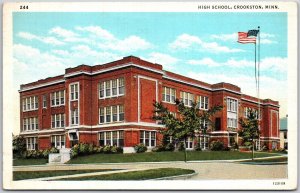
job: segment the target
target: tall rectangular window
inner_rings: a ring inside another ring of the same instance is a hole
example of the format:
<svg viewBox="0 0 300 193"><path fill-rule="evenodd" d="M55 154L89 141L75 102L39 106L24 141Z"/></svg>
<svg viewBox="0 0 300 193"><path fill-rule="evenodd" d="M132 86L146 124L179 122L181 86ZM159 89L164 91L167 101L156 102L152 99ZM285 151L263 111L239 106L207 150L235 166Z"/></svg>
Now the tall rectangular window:
<svg viewBox="0 0 300 193"><path fill-rule="evenodd" d="M39 100L37 96L35 96L35 107L33 108L38 109Z"/></svg>
<svg viewBox="0 0 300 193"><path fill-rule="evenodd" d="M65 91L63 90L59 91L58 91L51 93L51 106L57 106L64 105L65 103ZM74 96L74 93L73 94Z"/></svg>
<svg viewBox="0 0 300 193"><path fill-rule="evenodd" d="M78 89L79 91L78 86L78 84L74 84L70 85L71 90L70 95L71 93L71 100L78 100L79 94Z"/></svg>
<svg viewBox="0 0 300 193"><path fill-rule="evenodd" d="M113 122L119 121L118 120L118 115L117 110L117 106L112 106Z"/></svg>
<svg viewBox="0 0 300 193"><path fill-rule="evenodd" d="M121 105L119 107L119 121L124 121L124 107L125 106Z"/></svg>
<svg viewBox="0 0 300 193"><path fill-rule="evenodd" d="M46 95L43 95L43 108L47 108L47 100Z"/></svg>
<svg viewBox="0 0 300 193"><path fill-rule="evenodd" d="M106 107L106 121L107 123L111 122L111 108L110 107Z"/></svg>
<svg viewBox="0 0 300 193"><path fill-rule="evenodd" d="M30 97L31 110L32 109L34 109L35 101L35 97Z"/></svg>
<svg viewBox="0 0 300 193"><path fill-rule="evenodd" d="M79 124L78 113L78 109L75 109L71 111L71 125L78 125Z"/></svg>
<svg viewBox="0 0 300 193"><path fill-rule="evenodd" d="M115 80L112 80L112 96L116 96L117 94L117 79L113 79Z"/></svg>
<svg viewBox="0 0 300 193"><path fill-rule="evenodd" d="M118 137L119 142L118 146L123 147L124 145L124 131L119 131L119 139Z"/></svg>
<svg viewBox="0 0 300 193"><path fill-rule="evenodd" d="M65 91L63 90L61 91L60 92L60 103L61 105L65 104Z"/></svg>
<svg viewBox="0 0 300 193"><path fill-rule="evenodd" d="M58 149L65 148L65 135L53 135L55 136L51 136L51 140L52 146L53 146Z"/></svg>
<svg viewBox="0 0 300 193"><path fill-rule="evenodd" d="M55 128L56 123L55 125L56 122L55 119L56 116L55 115L51 115L51 124L52 128Z"/></svg>
<svg viewBox="0 0 300 193"><path fill-rule="evenodd" d="M55 115L51 115L51 124L52 128L58 128L65 127L65 114L53 114Z"/></svg>
<svg viewBox="0 0 300 193"><path fill-rule="evenodd" d="M100 123L104 123L105 122L104 117L104 109L102 106L100 109L100 116L99 120L100 118Z"/></svg>
<svg viewBox="0 0 300 193"><path fill-rule="evenodd" d="M194 95L189 93L189 97L188 95L189 99L189 101L188 105L191 106L192 106L192 104L194 100Z"/></svg>
<svg viewBox="0 0 300 193"><path fill-rule="evenodd" d="M193 94L186 92L181 91L180 94L180 100L183 101L184 105L187 106L191 106L193 101L194 101L194 94Z"/></svg>
<svg viewBox="0 0 300 193"><path fill-rule="evenodd" d="M171 101L169 102L175 103L176 97L176 90L172 88L171 89Z"/></svg>
<svg viewBox="0 0 300 193"><path fill-rule="evenodd" d="M100 146L104 146L105 144L105 132L100 132L99 140L99 144Z"/></svg>
<svg viewBox="0 0 300 193"><path fill-rule="evenodd" d="M105 82L106 84L106 97L110 97L111 95L111 81L109 80Z"/></svg>
<svg viewBox="0 0 300 193"><path fill-rule="evenodd" d="M55 106L55 92L53 93L51 93L51 106Z"/></svg>
<svg viewBox="0 0 300 193"><path fill-rule="evenodd" d="M112 145L117 146L118 144L118 131L113 131L112 134Z"/></svg>
<svg viewBox="0 0 300 193"><path fill-rule="evenodd" d="M119 84L118 87L120 88L118 89L119 91L119 95L123 95L125 90L124 78L119 78L119 82L118 80Z"/></svg>
<svg viewBox="0 0 300 193"><path fill-rule="evenodd" d="M106 96L104 94L105 88L104 84L106 83L102 82L101 81L99 88L100 86L99 90L99 94L100 98L104 98Z"/></svg>
<svg viewBox="0 0 300 193"><path fill-rule="evenodd" d="M26 99L23 98L22 101L23 111L26 111Z"/></svg>
<svg viewBox="0 0 300 193"><path fill-rule="evenodd" d="M29 150L36 150L37 148L37 138L35 137L30 137L26 138L26 149Z"/></svg>
<svg viewBox="0 0 300 193"><path fill-rule="evenodd" d="M237 112L237 100L229 98L227 98L227 111L233 112Z"/></svg>
<svg viewBox="0 0 300 193"><path fill-rule="evenodd" d="M198 97L197 101L198 101L199 108L204 110L208 110L209 106L209 101L208 97L204 96L198 96L197 99Z"/></svg>
<svg viewBox="0 0 300 193"><path fill-rule="evenodd" d="M106 140L106 145L112 145L111 138L111 132L106 132L106 136L105 134Z"/></svg>

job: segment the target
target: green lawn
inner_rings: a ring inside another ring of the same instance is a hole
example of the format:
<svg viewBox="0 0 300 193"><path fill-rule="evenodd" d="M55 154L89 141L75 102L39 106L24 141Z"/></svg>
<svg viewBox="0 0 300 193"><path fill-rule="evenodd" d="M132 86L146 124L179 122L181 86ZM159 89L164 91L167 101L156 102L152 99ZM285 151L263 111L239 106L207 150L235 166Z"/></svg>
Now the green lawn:
<svg viewBox="0 0 300 193"><path fill-rule="evenodd" d="M194 170L183 169L179 168L162 168L158 169L153 169L141 171L128 172L113 174L109 174L92 176L82 177L73 178L59 179L62 180L72 181L92 180L145 180L159 178L173 176L187 174L191 174L195 172Z"/></svg>
<svg viewBox="0 0 300 193"><path fill-rule="evenodd" d="M257 163L255 162L259 163L263 162L266 163L283 162L287 162L288 158L286 157L277 157L275 158L258 159L256 160L240 161L242 162L246 162Z"/></svg>
<svg viewBox="0 0 300 193"><path fill-rule="evenodd" d="M19 180L30 179L46 177L59 176L76 174L87 173L97 172L108 171L112 171L112 169L97 169L93 170L60 170L52 171L54 170L48 171L14 171L13 174L13 180Z"/></svg>
<svg viewBox="0 0 300 193"><path fill-rule="evenodd" d="M28 165L42 165L48 163L48 159L38 158L40 159L29 159L20 158L13 160L13 166Z"/></svg>
<svg viewBox="0 0 300 193"><path fill-rule="evenodd" d="M134 162L149 162L172 161L184 161L184 152L146 152L148 153L124 154L96 154L79 157L70 160L68 163L73 164L99 163L111 163ZM244 159L250 159L252 155L251 153L234 151L189 151L188 154L188 161L197 160L223 160ZM255 157L261 157L274 156L279 154L261 153L255 153Z"/></svg>

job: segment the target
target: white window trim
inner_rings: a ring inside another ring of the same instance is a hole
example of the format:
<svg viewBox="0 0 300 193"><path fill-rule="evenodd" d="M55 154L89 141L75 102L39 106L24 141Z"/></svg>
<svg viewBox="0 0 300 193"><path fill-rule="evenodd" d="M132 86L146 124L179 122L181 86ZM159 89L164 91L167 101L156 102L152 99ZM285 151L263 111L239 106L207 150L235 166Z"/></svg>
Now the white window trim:
<svg viewBox="0 0 300 193"><path fill-rule="evenodd" d="M57 91L50 93L50 99L51 107L53 107L64 106L65 104L65 90L60 90L60 91ZM64 97L63 95L64 100L64 103L62 103L61 98L61 91L64 91L63 92ZM54 94L54 102L54 106L52 103L52 98L53 100L52 96L53 96L52 94ZM58 98L59 100L59 104L56 104L56 99ZM57 95L58 92L58 97Z"/></svg>
<svg viewBox="0 0 300 193"><path fill-rule="evenodd" d="M29 117L27 118L23 118L23 131L27 132L30 131L37 131L38 129L37 125L39 125L38 122L38 117ZM32 121L34 125L34 128L32 128ZM24 123L27 123L25 124L26 126L26 130L24 127Z"/></svg>
<svg viewBox="0 0 300 193"><path fill-rule="evenodd" d="M62 116L66 114L63 113L62 114L52 114L51 117L51 127L52 129L56 128L65 128L66 125L65 118L66 120L66 116L64 116L64 121L63 119L64 123L65 126L63 127L62 126ZM59 115L59 127L56 126L56 122L57 120L56 119L57 115ZM54 117L55 127L52 127L52 121L53 123L52 116Z"/></svg>
<svg viewBox="0 0 300 193"><path fill-rule="evenodd" d="M25 111L24 106L24 104L22 104L23 108L22 107L23 111L21 112L26 112L31 111L38 110L38 108L37 106L36 108L36 104L35 101L36 103L36 98L38 99L38 96L30 96L31 97L26 97L22 99L22 103L23 103L23 99L25 99L26 109ZM33 108L30 107L32 107L31 98L33 97L34 102L33 103ZM27 105L29 104L29 108L26 107L28 107ZM39 101L38 101L38 105L39 107ZM29 102L28 100L29 98Z"/></svg>
<svg viewBox="0 0 300 193"><path fill-rule="evenodd" d="M195 100L195 95L192 93L191 93L184 91L179 91L182 92L182 101L184 105L185 106L189 107L193 106L189 104L190 102L190 96L193 95L192 102L196 101ZM188 102L186 105L185 102L186 98L188 101ZM187 92L187 98L185 97L186 95Z"/></svg>
<svg viewBox="0 0 300 193"><path fill-rule="evenodd" d="M74 82L70 84L69 85L69 120L68 122L69 126L75 126L80 125L80 89L79 82ZM72 116L71 118L71 101L78 101L78 124L76 125L72 125L71 122L72 124L71 120ZM71 100L71 86L74 85L77 84L78 90L78 99L74 100ZM67 127L66 123L65 124Z"/></svg>
<svg viewBox="0 0 300 193"><path fill-rule="evenodd" d="M146 142L145 144L146 140L145 136L146 132L149 132L149 139L148 137L149 142L149 146L147 146L149 148L151 148L156 147L156 143L157 135L156 137L156 131L141 130L139 131L142 132L143 132L143 143L146 147ZM151 139L152 141L151 136L152 132L154 132L155 133L154 137L155 135L154 140L154 146L151 145Z"/></svg>
<svg viewBox="0 0 300 193"><path fill-rule="evenodd" d="M163 86L164 93L165 93L163 98L162 96L162 102L172 104L176 104L175 100L173 103L172 98L172 90L174 90L175 91L174 96L176 101L176 89L174 88L169 87L165 86ZM169 93L168 93L170 97L170 101L168 101L166 100L167 96L166 98L167 92L167 87L169 89Z"/></svg>
<svg viewBox="0 0 300 193"><path fill-rule="evenodd" d="M124 118L124 120L122 121L120 121L120 111L119 113L120 106L123 106L124 109L124 105L113 105L113 106L101 107L100 107L98 111L99 113L98 119L98 123L99 125L108 124L121 122L125 122L125 117ZM113 113L112 108L114 106L118 106L117 107L117 121L113 121ZM110 115L111 121L109 122L106 121L106 109L109 108L110 108L111 112L110 110ZM100 121L100 109L103 108L104 110L104 121L102 124ZM124 113L123 111L124 115L125 116L125 112Z"/></svg>
<svg viewBox="0 0 300 193"><path fill-rule="evenodd" d="M35 149L37 142L37 138L35 137L30 137L26 138L26 149L29 150L35 150L36 148ZM33 145L33 149L32 147Z"/></svg>
<svg viewBox="0 0 300 193"><path fill-rule="evenodd" d="M104 80L99 82L98 85L99 85L98 88L99 88L98 91L98 98L100 99L104 99L118 97L123 96L125 95L125 89L123 94L121 94L119 92L120 83L119 79L123 78L124 80L124 89L125 87L125 78L123 77L118 78L109 80ZM113 88L112 85L113 80L117 80L117 94L115 95L113 95L112 88ZM110 96L106 96L106 82L109 81L110 83ZM101 97L100 95L101 83L104 83L104 97Z"/></svg>
<svg viewBox="0 0 300 193"><path fill-rule="evenodd" d="M100 136L102 132L104 136L104 146L107 145L106 140L107 142L106 137L106 133L109 132L111 137L110 138L110 144L112 147L113 143L113 132L117 132L117 147L120 147L119 141L120 139L120 134L118 134L122 131L123 133L123 143L125 142L124 137L124 131L122 130L114 130L112 131L102 131L98 133L98 138L99 140L97 141L100 141Z"/></svg>
<svg viewBox="0 0 300 193"><path fill-rule="evenodd" d="M52 141L50 142L54 143L54 147L58 149L61 149L66 147L66 139L65 135L52 135L51 138L51 140L53 136L54 137L54 141ZM64 146L62 146L62 142L61 144L62 140L62 136L64 139ZM56 142L59 142L59 146L58 147Z"/></svg>

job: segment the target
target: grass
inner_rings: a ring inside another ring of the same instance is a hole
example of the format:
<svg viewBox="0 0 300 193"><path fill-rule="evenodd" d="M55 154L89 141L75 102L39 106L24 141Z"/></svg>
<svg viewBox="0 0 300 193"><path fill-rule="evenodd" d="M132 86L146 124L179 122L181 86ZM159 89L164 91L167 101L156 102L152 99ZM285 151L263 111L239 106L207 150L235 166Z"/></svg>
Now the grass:
<svg viewBox="0 0 300 193"><path fill-rule="evenodd" d="M81 177L72 178L58 179L61 180L65 180L69 181L71 180L76 181L89 180L146 180L158 178L173 176L187 174L191 174L195 172L194 170L183 169L179 168L161 168L159 169L151 169L142 171L126 172L122 173L110 174L91 176Z"/></svg>
<svg viewBox="0 0 300 193"><path fill-rule="evenodd" d="M53 171L55 170L47 171L14 171L13 174L13 180L21 180L39 178L48 177L59 176L76 174L87 173L97 172L108 171L113 171L110 169L97 169L93 170L59 170Z"/></svg>
<svg viewBox="0 0 300 193"><path fill-rule="evenodd" d="M250 163L248 162L255 163L263 163L261 162L265 163L269 163L274 162L272 163L277 162L287 162L288 158L286 157L278 157L274 158L268 158L264 159L250 160L246 161L248 160L240 161L242 162L246 162Z"/></svg>
<svg viewBox="0 0 300 193"><path fill-rule="evenodd" d="M37 159L32 159L34 158L29 159L21 158L16 158L18 159L14 159L13 162L13 166L28 165L42 165L48 163L48 159L39 158Z"/></svg>
<svg viewBox="0 0 300 193"><path fill-rule="evenodd" d="M96 154L78 157L72 159L67 163L72 164L76 164L99 163L112 163L135 162L150 162L173 161L184 161L184 152L146 152L148 153L128 154ZM190 151L186 154L188 154L188 161L197 160L223 160L244 159L251 159L252 153L233 151ZM262 157L275 156L279 154L273 154L262 152L264 153L255 153L255 158Z"/></svg>

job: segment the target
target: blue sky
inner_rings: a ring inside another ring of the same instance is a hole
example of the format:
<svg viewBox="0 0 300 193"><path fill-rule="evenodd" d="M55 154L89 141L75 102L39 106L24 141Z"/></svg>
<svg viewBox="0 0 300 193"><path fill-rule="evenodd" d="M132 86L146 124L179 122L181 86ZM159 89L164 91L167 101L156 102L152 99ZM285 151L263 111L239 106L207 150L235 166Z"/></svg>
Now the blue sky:
<svg viewBox="0 0 300 193"><path fill-rule="evenodd" d="M177 73L210 83L227 82L240 86L244 94L256 95L254 73L254 44L237 44L237 32L242 31L246 32L261 25L261 97L279 100L281 107L280 117L286 116L287 107L287 13L281 13L186 13L92 13L88 12L80 13L56 13L52 12L34 13L27 12L23 13L19 12L13 14L13 52L14 84L17 90L21 84L56 75L63 74L66 67L73 67L81 64L94 65L113 61L129 55L134 55L149 61L158 63L163 65L165 69Z"/></svg>

